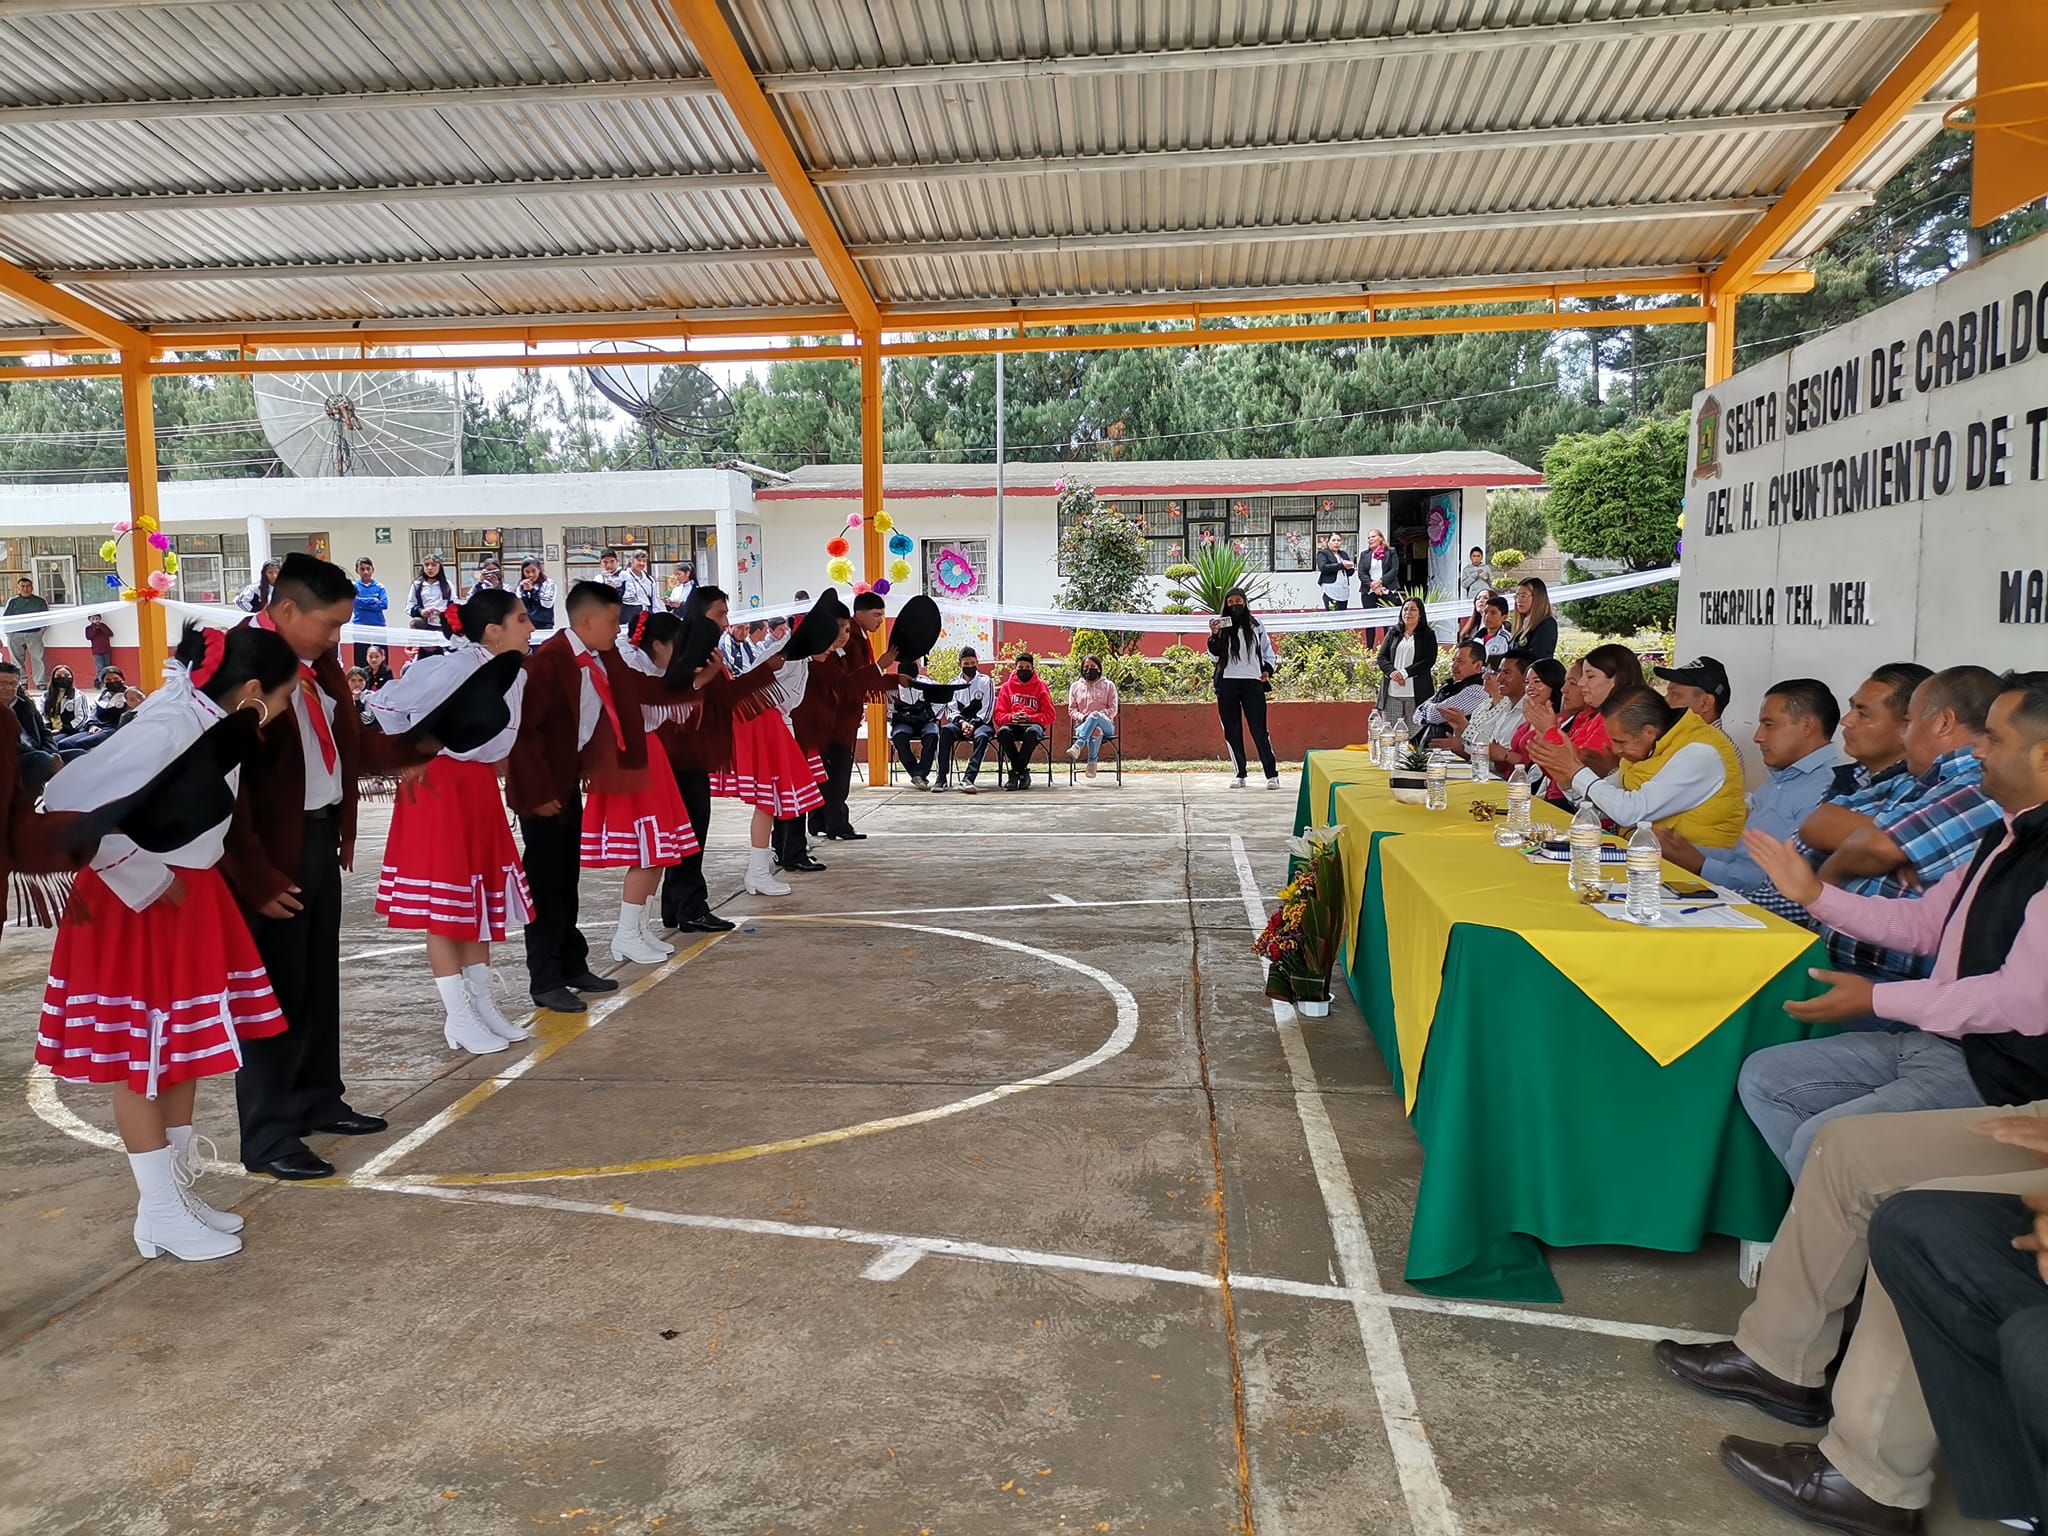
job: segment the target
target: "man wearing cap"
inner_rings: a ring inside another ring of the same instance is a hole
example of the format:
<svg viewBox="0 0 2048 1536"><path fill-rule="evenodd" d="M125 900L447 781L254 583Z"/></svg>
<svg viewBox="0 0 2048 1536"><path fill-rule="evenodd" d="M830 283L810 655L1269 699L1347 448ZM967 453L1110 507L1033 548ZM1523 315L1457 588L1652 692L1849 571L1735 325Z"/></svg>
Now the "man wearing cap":
<svg viewBox="0 0 2048 1536"><path fill-rule="evenodd" d="M1687 709L1703 721L1727 734L1721 717L1733 693L1725 669L1718 659L1702 655L1696 660L1676 668L1653 667L1654 674L1668 684L1665 694L1667 700L1674 708Z"/></svg>

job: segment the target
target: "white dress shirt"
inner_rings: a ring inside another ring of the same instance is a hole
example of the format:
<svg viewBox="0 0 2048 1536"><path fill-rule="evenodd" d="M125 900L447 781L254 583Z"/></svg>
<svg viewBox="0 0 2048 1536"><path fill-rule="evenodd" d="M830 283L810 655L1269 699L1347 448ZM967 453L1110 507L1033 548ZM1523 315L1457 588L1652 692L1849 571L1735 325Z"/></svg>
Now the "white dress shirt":
<svg viewBox="0 0 2048 1536"><path fill-rule="evenodd" d="M309 812L327 809L339 805L343 797L342 771L337 742L334 768L327 767L310 711L315 708L322 710L331 742L334 738L333 725L337 704L317 682L307 685L303 672L293 694L295 720L299 730L305 763L305 792L303 808Z"/></svg>
<svg viewBox="0 0 2048 1536"><path fill-rule="evenodd" d="M1633 791L1622 788L1619 773L1602 779L1590 768L1582 768L1574 777L1570 791L1576 800L1590 799L1598 810L1618 826L1631 826L1644 820L1654 823L1700 806L1721 788L1727 775L1721 753L1705 742L1692 742L1680 747L1642 787Z"/></svg>
<svg viewBox="0 0 2048 1536"><path fill-rule="evenodd" d="M573 654L578 658L579 688L579 723L578 746L579 751L588 744L604 715L603 702L587 669L583 667L580 658L585 655L595 655L572 630L565 630ZM602 667L603 661L600 655L597 663Z"/></svg>

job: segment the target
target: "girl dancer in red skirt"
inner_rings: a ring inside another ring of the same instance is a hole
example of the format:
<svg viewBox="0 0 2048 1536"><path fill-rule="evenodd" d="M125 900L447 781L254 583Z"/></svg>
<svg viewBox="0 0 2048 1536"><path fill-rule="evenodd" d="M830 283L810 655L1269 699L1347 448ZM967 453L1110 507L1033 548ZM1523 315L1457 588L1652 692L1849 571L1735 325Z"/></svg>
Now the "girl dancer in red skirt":
<svg viewBox="0 0 2048 1536"><path fill-rule="evenodd" d="M56 939L34 1058L60 1079L111 1084L116 1122L140 1193L133 1238L145 1259L167 1251L187 1261L220 1258L240 1251L242 1217L212 1208L192 1193L195 1090L200 1078L237 1070L241 1041L280 1034L286 1024L248 929L217 868L231 818L227 817L164 854L147 852L121 833L105 835L89 868L79 874ZM281 636L250 626L224 631L186 627L164 687L147 699L130 723L51 780L44 801L52 811L93 811L136 793L209 728L239 709L290 722L299 661Z"/></svg>
<svg viewBox="0 0 2048 1536"><path fill-rule="evenodd" d="M639 724L649 737L646 761L630 769L620 762L603 732L596 733L583 815L581 861L583 868L625 868L619 917L609 949L613 959L625 963L656 964L672 956L675 948L655 935L647 905L658 893L662 870L701 850L663 747L652 738L663 725L685 719L695 704L643 704ZM664 675L683 626L672 614L641 612L618 648L622 659L635 671L652 678Z"/></svg>
<svg viewBox="0 0 2048 1536"><path fill-rule="evenodd" d="M425 930L429 964L445 1009L444 1038L449 1048L487 1055L532 1035L531 1029L506 1017L491 998L490 946L531 917L532 900L499 787L499 766L509 755L519 726L523 674L505 694L511 722L494 739L467 751L441 750L418 777L409 778L398 792L375 905L392 929ZM443 629L456 643L447 651L422 656L397 680L365 697L378 726L389 735L401 735L442 702L491 658L508 652L525 655L533 632L532 619L514 593L487 588L443 611Z"/></svg>
<svg viewBox="0 0 2048 1536"><path fill-rule="evenodd" d="M731 769L711 775L711 792L716 796L740 799L754 807L750 827L750 850L744 889L751 894L778 896L790 894L790 887L774 877L771 841L775 820L799 816L823 805L817 771L798 747L783 708L793 710L802 699L802 683L792 681L807 672L807 661L786 662L767 698L776 706L734 721ZM758 659L758 667L778 652L770 650Z"/></svg>

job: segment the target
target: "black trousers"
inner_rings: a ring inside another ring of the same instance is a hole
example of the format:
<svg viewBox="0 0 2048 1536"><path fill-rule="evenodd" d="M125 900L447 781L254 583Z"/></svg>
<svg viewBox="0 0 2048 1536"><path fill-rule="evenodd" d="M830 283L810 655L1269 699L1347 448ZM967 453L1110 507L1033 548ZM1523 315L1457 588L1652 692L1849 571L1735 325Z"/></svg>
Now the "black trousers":
<svg viewBox="0 0 2048 1536"><path fill-rule="evenodd" d="M669 927L707 914L710 909L708 888L703 873L703 846L707 843L712 799L707 772L683 769L674 774L699 850L664 870L660 891L662 921Z"/></svg>
<svg viewBox="0 0 2048 1536"><path fill-rule="evenodd" d="M966 739L971 742L970 755L964 778L971 783L977 776L994 734L993 726L984 721L967 725L951 722L939 726L937 780L942 786L949 781L954 747L959 740Z"/></svg>
<svg viewBox="0 0 2048 1536"><path fill-rule="evenodd" d="M2048 1513L2048 1292L2032 1254L2013 1250L2011 1239L2031 1229L2032 1217L2016 1195L1920 1190L1896 1194L1877 1210L1868 1228L1871 1268L1897 1308L1962 1513L1973 1519L2038 1518Z"/></svg>
<svg viewBox="0 0 2048 1536"><path fill-rule="evenodd" d="M774 819L771 828L771 847L775 860L786 867L794 866L808 856L805 815Z"/></svg>
<svg viewBox="0 0 2048 1536"><path fill-rule="evenodd" d="M564 802L561 811L553 817L520 816L526 873L535 909L524 931L531 994L537 996L588 972L589 946L578 927L582 807L580 791Z"/></svg>
<svg viewBox="0 0 2048 1536"><path fill-rule="evenodd" d="M996 736L1000 749L1012 773L1029 775L1033 756L1046 734L1046 728L1034 722L1011 722L997 728Z"/></svg>
<svg viewBox="0 0 2048 1536"><path fill-rule="evenodd" d="M939 729L935 724L918 733L907 727L891 731L891 739L900 763L913 780L928 777L939 742ZM912 749L913 736L916 740L917 750Z"/></svg>
<svg viewBox="0 0 2048 1536"><path fill-rule="evenodd" d="M305 816L297 881L300 910L288 918L251 917L250 930L289 1027L279 1035L244 1041L236 1088L243 1162L249 1168L304 1148L303 1136L346 1113L340 1057L339 959L342 900L338 821L332 810Z"/></svg>
<svg viewBox="0 0 2048 1536"><path fill-rule="evenodd" d="M809 830L816 835L853 831L847 807L855 759L854 747L850 744L843 745L835 742L823 747L820 756L826 770L826 778L821 788L824 803L822 807L809 813Z"/></svg>
<svg viewBox="0 0 2048 1536"><path fill-rule="evenodd" d="M1322 598L1324 610L1348 610L1348 598L1334 598L1325 594Z"/></svg>
<svg viewBox="0 0 2048 1536"><path fill-rule="evenodd" d="M1244 732L1247 725L1267 778L1278 777L1278 768L1266 725L1267 697L1264 681L1257 679L1218 678L1215 683L1218 711L1238 777L1245 777L1247 766Z"/></svg>

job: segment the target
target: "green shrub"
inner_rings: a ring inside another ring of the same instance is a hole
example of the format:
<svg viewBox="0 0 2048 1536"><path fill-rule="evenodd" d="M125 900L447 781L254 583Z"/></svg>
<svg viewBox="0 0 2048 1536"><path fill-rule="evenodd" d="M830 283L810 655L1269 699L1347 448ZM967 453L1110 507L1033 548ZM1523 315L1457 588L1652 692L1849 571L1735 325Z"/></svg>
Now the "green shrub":
<svg viewBox="0 0 2048 1536"><path fill-rule="evenodd" d="M1504 547L1493 551L1490 563L1497 574L1506 575L1526 562L1528 557L1522 549L1511 547Z"/></svg>

